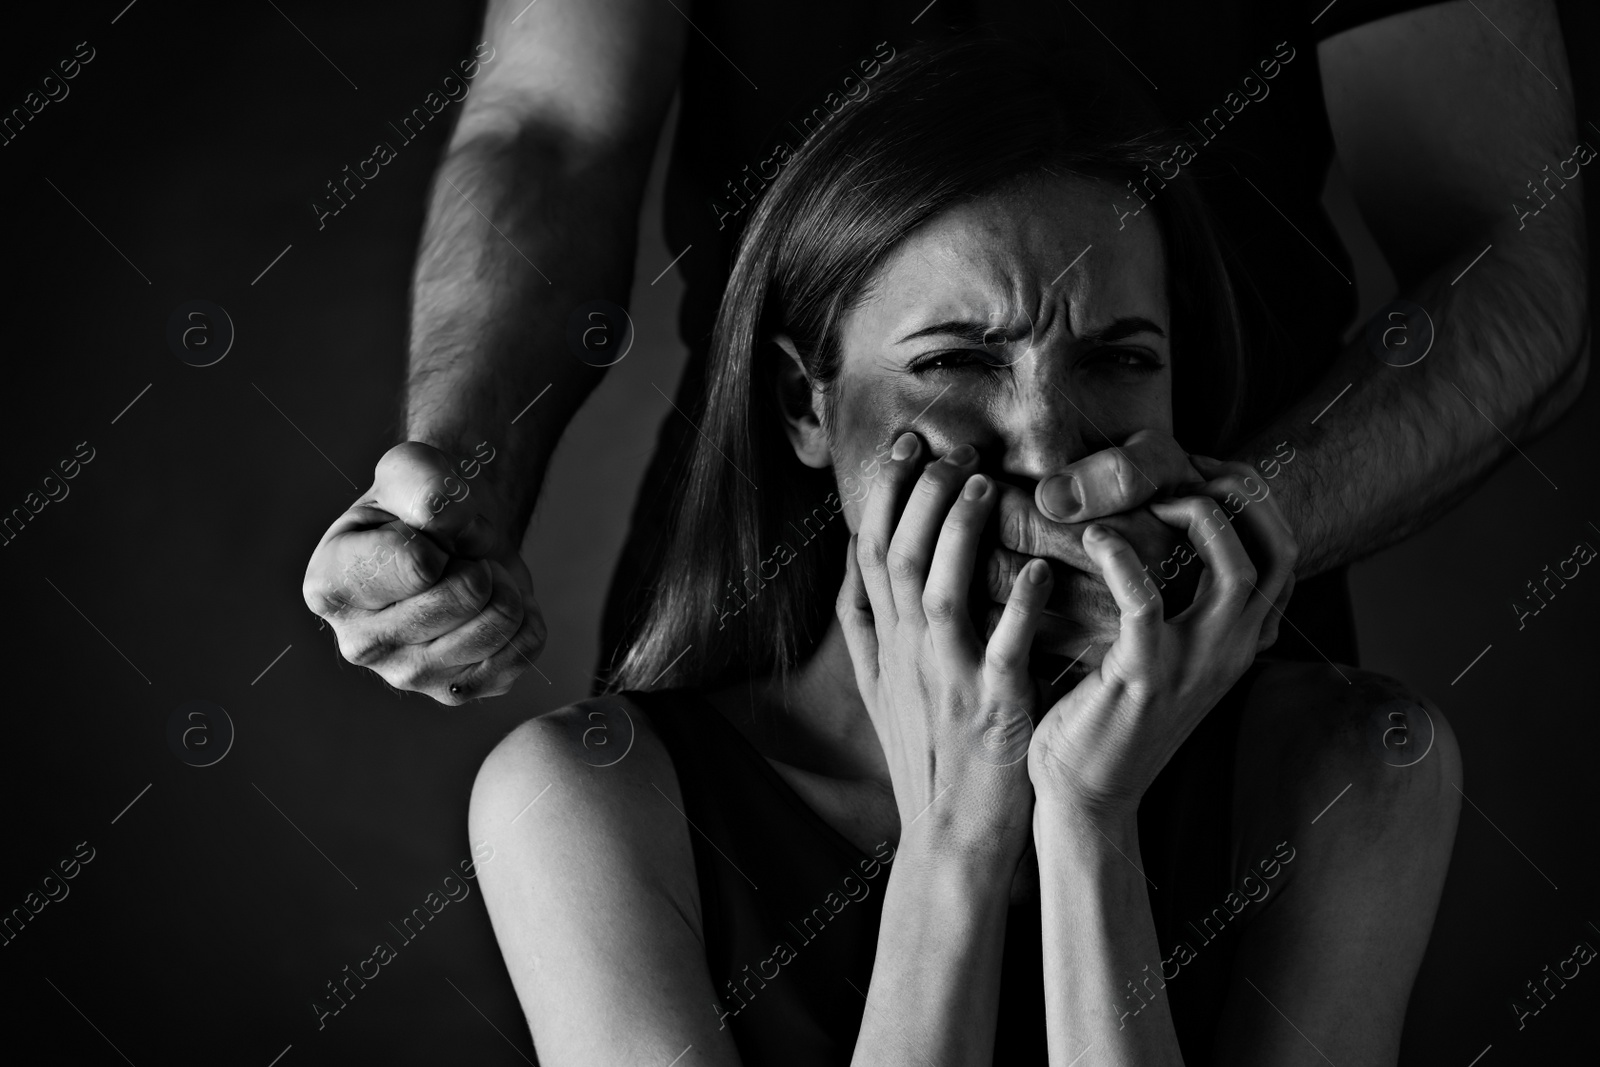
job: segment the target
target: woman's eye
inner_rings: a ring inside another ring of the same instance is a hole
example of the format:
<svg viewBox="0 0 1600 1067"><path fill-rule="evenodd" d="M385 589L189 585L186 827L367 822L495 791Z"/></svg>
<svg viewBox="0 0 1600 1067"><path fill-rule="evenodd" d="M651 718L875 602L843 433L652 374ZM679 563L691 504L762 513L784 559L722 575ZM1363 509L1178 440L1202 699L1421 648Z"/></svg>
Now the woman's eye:
<svg viewBox="0 0 1600 1067"><path fill-rule="evenodd" d="M930 372L976 369L988 377L996 376L999 364L990 356L985 353L966 350L955 350L936 354L923 358L910 368L913 374L919 375Z"/></svg>
<svg viewBox="0 0 1600 1067"><path fill-rule="evenodd" d="M1101 363L1121 369L1126 369L1141 372L1154 373L1163 369L1164 363L1151 353L1139 349L1121 348L1103 349L1092 358L1092 362Z"/></svg>

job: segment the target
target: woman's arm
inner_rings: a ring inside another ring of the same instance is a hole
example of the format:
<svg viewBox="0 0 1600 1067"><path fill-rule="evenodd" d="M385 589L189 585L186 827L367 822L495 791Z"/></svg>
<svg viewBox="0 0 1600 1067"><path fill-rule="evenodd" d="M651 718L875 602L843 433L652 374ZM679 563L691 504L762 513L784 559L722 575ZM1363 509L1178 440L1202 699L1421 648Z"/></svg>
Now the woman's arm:
<svg viewBox="0 0 1600 1067"><path fill-rule="evenodd" d="M914 433L901 435L863 505L836 608L860 692L880 743L901 821L899 848L886 894L870 991L853 1062L860 1065L988 1064L992 1058L1009 887L1027 842L1031 793L1025 760L1034 694L1026 656L1051 586L1049 569L1039 560L1023 568L988 645L980 641L968 611L978 540L998 497L995 481L976 473L977 451L963 445L923 468L922 444Z"/></svg>
<svg viewBox="0 0 1600 1067"><path fill-rule="evenodd" d="M1450 862L1465 781L1454 731L1437 705L1395 681L1348 666L1281 662L1262 672L1250 689L1240 726L1234 805L1240 819L1236 834L1241 862L1278 877L1241 932L1214 1048L1215 1062L1244 1067L1370 1067L1398 1062L1407 1007L1431 934ZM1471 1042L1473 1026L1464 1026L1455 1052ZM1466 1049L1455 1062L1465 1064L1482 1046Z"/></svg>
<svg viewBox="0 0 1600 1067"><path fill-rule="evenodd" d="M1145 791L1184 739L1251 664L1267 617L1288 594L1296 548L1283 518L1265 496L1235 513L1261 564L1256 567L1222 501L1245 498L1250 486L1231 474L1205 484L1202 495L1154 504L1160 519L1183 528L1205 566L1193 604L1166 622L1160 596L1128 541L1098 523L1085 530L1083 545L1098 565L1121 611L1118 635L1102 662L1044 716L1029 749L1029 772L1036 793L1035 844L1040 864L1046 1017L1051 1065L1078 1064L1090 1049L1094 1065L1182 1065L1181 1051L1161 987L1160 958L1138 849L1137 810Z"/></svg>
<svg viewBox="0 0 1600 1067"><path fill-rule="evenodd" d="M585 762L582 738L598 712L620 736L615 697L578 704L525 723L500 743L478 773L469 816L471 838L492 844L495 862L481 866L479 878L500 947L544 1067L623 1062L737 1067L738 1052L718 1011L705 954L693 853L672 761L640 713L631 715L635 741L626 759L602 768ZM957 856L936 846L949 822L943 809L930 811L903 832L890 870L871 988L855 1051L855 1062L877 1066L985 1063L992 1050L1011 866L1003 877L986 855Z"/></svg>
<svg viewBox="0 0 1600 1067"><path fill-rule="evenodd" d="M493 751L476 777L469 818L471 840L487 840L494 848L494 863L481 866L479 880L501 950L535 1043L541 1067L568 1067L628 1063L707 1067L737 1067L739 1060L731 1035L719 1019L705 957L694 858L671 759L641 713L630 715L635 743L625 759L604 768L585 762L584 732L596 725L596 711L622 737L616 697L581 703L522 724Z"/></svg>
<svg viewBox="0 0 1600 1067"><path fill-rule="evenodd" d="M999 988L1012 866L999 878L993 861L939 856L921 837L902 836L887 886L870 989L865 991L867 1003L852 1062L859 1065L987 1064L993 1052Z"/></svg>
<svg viewBox="0 0 1600 1067"><path fill-rule="evenodd" d="M1161 995L1160 954L1149 904L1135 818L1124 817L1102 826L1085 817L1074 817L1065 805L1040 803L1035 815L1035 837L1040 869L1048 1037L1051 1064L1135 1065L1150 1067L1183 1064L1166 997Z"/></svg>

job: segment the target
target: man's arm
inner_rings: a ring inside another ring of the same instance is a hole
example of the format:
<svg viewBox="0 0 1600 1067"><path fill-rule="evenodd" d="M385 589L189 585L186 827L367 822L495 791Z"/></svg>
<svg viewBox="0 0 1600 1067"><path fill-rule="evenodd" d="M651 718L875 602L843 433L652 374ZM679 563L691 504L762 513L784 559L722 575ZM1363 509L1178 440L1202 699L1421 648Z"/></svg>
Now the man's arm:
<svg viewBox="0 0 1600 1067"><path fill-rule="evenodd" d="M1426 309L1436 332L1427 358L1407 367L1388 366L1359 336L1305 399L1282 413L1239 457L1253 463L1271 457L1276 443L1289 439L1297 453L1272 484L1299 540L1301 578L1353 560L1423 529L1474 488L1519 443L1546 431L1577 398L1588 370L1584 212L1573 147L1582 139L1600 148L1600 137L1580 138L1574 126L1570 79L1554 4L1544 0L1459 0L1391 17L1332 36L1318 47L1325 95L1337 150L1365 219L1394 271L1402 297Z"/></svg>
<svg viewBox="0 0 1600 1067"><path fill-rule="evenodd" d="M528 4L523 0L490 0L484 34L496 50L466 104L435 182L414 280L409 373L406 397L406 437L459 455L486 438L507 457L484 470L498 514L490 517L513 551L520 542L553 449L570 418L605 373L580 361L566 342L568 317L579 304L600 298L625 306L632 281L639 206L662 122L675 88L683 46L683 18L657 0L589 0L581 4ZM537 406L516 417L548 385Z"/></svg>
<svg viewBox="0 0 1600 1067"><path fill-rule="evenodd" d="M567 340L568 322L577 306L598 299L625 305L630 288L640 202L663 117L673 95L683 48L683 18L658 0L588 0L580 4L490 0L477 76L435 181L414 286L405 440L378 462L372 487L328 529L309 561L303 588L306 605L331 623L345 659L371 668L392 685L453 705L506 692L544 646L545 630L519 544L561 431L604 373L582 362Z"/></svg>

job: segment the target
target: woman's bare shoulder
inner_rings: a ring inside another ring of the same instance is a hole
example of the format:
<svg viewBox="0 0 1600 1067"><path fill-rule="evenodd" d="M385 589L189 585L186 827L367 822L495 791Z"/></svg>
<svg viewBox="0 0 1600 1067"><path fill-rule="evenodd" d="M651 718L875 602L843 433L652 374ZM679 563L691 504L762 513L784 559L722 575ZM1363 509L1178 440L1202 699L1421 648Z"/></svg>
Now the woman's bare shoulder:
<svg viewBox="0 0 1600 1067"><path fill-rule="evenodd" d="M544 1063L620 1062L641 1047L680 1048L703 1029L698 1023L714 997L704 956L701 910L692 843L670 754L638 706L624 697L582 701L530 720L513 729L485 759L474 785L469 817L471 841L492 845L491 862L479 862L479 880L499 946ZM727 1032L711 1035L718 1054L707 1062L738 1062Z"/></svg>
<svg viewBox="0 0 1600 1067"><path fill-rule="evenodd" d="M654 870L684 890L692 883L692 852L689 848L676 774L668 751L638 706L624 696L587 699L531 719L512 730L485 759L475 780L469 812L471 838L523 857L526 863L560 864L578 854L613 868L620 866Z"/></svg>

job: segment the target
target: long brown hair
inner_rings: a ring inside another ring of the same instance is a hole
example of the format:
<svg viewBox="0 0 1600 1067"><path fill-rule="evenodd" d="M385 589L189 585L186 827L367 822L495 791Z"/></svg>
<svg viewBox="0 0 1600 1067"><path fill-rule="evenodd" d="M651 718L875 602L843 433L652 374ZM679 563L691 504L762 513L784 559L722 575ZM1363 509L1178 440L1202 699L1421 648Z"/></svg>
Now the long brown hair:
<svg viewBox="0 0 1600 1067"><path fill-rule="evenodd" d="M675 468L670 537L647 607L604 691L708 686L738 678L790 671L810 653L830 623L849 539L833 474L801 465L790 446L777 408L776 371L786 356L770 339L780 331L792 337L809 377L824 387L824 426L830 426L840 364L838 326L885 258L908 234L946 209L1025 176L1048 173L1160 189L1146 204L1129 195L1106 210L1153 210L1165 244L1172 318L1175 434L1191 451L1213 453L1237 432L1245 390L1241 330L1233 293L1202 202L1184 174L1151 186L1148 175L1172 152L1146 119L1140 132L1129 131L1137 109L1130 89L1068 57L1020 55L1014 43L972 39L908 49L854 102L804 144L762 196L746 222L713 332L702 401L690 414L700 430Z"/></svg>

